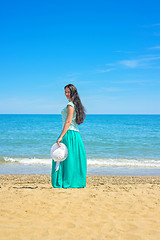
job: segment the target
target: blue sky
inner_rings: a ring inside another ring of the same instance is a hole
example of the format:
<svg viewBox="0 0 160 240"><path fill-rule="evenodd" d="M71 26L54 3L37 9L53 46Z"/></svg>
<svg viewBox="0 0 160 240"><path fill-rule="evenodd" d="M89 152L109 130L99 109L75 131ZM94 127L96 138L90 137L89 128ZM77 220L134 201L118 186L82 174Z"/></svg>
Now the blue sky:
<svg viewBox="0 0 160 240"><path fill-rule="evenodd" d="M59 0L45 1L36 1L32 0L22 1L6 1L1 1L0 15L0 113L60 113L62 108L66 105L67 101L64 94L64 86L69 83L74 84L77 88L83 104L86 109L88 114L96 113L107 114L160 114L160 16L159 12L160 6L160 1L109 1L82 1L63 1Z"/></svg>

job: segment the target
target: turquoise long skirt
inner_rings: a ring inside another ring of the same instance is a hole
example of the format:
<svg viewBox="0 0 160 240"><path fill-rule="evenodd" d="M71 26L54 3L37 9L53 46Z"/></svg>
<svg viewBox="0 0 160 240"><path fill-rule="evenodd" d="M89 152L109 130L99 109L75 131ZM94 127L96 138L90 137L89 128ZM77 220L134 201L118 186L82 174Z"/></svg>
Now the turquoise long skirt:
<svg viewBox="0 0 160 240"><path fill-rule="evenodd" d="M68 150L68 156L64 161L60 162L59 170L55 172L56 161L55 163L53 159L52 158L52 163L51 182L53 187L56 188L84 188L86 185L87 165L87 161L85 148L80 134L78 131L68 130L64 136L61 142L62 143L63 143L67 146Z"/></svg>

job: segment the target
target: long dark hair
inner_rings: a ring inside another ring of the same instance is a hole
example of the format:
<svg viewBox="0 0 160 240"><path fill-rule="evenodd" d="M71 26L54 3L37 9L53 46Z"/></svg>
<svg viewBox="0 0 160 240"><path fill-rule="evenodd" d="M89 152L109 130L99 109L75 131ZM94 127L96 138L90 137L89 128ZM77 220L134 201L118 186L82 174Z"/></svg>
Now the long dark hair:
<svg viewBox="0 0 160 240"><path fill-rule="evenodd" d="M70 97L75 106L76 116L76 122L79 126L82 122L83 124L83 122L86 117L85 109L81 102L80 97L79 98L78 92L76 88L73 84L69 84L65 86L64 89L66 88L66 87L70 89Z"/></svg>

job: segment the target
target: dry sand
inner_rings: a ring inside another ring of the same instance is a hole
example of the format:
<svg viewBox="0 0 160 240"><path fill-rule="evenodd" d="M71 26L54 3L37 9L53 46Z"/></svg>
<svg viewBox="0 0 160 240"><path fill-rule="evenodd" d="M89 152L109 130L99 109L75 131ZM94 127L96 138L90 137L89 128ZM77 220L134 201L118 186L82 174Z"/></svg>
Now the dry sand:
<svg viewBox="0 0 160 240"><path fill-rule="evenodd" d="M151 177L145 176L141 177L121 176L87 176L87 184L86 188L80 189L58 189L52 188L49 175L0 175L0 189L1 193L0 198L1 203L0 208L0 239L3 240L46 240L51 239L55 240L60 239L79 240L101 240L105 239L112 240L160 240L160 177Z"/></svg>

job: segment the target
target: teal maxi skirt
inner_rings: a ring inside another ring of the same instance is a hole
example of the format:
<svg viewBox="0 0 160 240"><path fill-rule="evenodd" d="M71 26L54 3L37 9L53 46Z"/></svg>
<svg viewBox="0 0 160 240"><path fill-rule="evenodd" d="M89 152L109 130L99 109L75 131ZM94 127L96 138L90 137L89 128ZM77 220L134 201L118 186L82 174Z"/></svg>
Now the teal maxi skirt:
<svg viewBox="0 0 160 240"><path fill-rule="evenodd" d="M68 150L68 155L66 159L64 161L60 162L59 169L59 170L55 172L55 170L56 162L54 162L53 158L52 160L51 183L54 188L84 188L86 185L87 165L87 161L85 148L80 134L78 131L70 130L68 130L62 139L61 143L63 143L67 146Z"/></svg>

